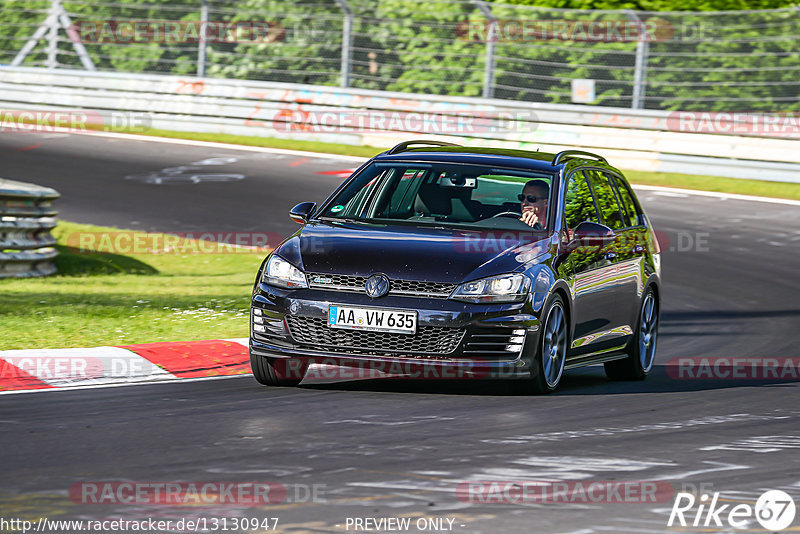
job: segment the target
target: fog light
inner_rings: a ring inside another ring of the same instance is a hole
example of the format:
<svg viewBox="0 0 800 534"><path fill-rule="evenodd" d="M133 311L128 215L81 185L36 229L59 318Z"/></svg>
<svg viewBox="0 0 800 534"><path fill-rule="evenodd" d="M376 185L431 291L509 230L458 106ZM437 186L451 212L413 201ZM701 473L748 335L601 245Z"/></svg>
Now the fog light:
<svg viewBox="0 0 800 534"><path fill-rule="evenodd" d="M253 326L254 331L258 332L265 333L267 329L266 326L255 324Z"/></svg>
<svg viewBox="0 0 800 534"><path fill-rule="evenodd" d="M525 330L523 329L514 329L511 333L515 336L523 335L525 334Z"/></svg>
<svg viewBox="0 0 800 534"><path fill-rule="evenodd" d="M257 316L262 316L263 313L261 309L259 308L253 308L253 314Z"/></svg>
<svg viewBox="0 0 800 534"><path fill-rule="evenodd" d="M525 339L524 335L515 335L509 339L509 343L519 344L520 343L524 343Z"/></svg>
<svg viewBox="0 0 800 534"><path fill-rule="evenodd" d="M253 318L253 322L259 324L264 324L264 317L258 316L254 316Z"/></svg>
<svg viewBox="0 0 800 534"><path fill-rule="evenodd" d="M512 352L518 352L522 349L523 345L521 344L510 344L505 346L505 351Z"/></svg>

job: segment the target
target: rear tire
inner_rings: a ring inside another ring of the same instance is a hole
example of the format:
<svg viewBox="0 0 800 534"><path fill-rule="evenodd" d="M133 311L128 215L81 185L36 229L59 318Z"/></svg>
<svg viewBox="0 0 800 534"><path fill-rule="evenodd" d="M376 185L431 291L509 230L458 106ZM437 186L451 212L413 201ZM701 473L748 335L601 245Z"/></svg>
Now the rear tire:
<svg viewBox="0 0 800 534"><path fill-rule="evenodd" d="M626 351L628 355L627 358L604 363L604 367L607 377L612 380L644 380L651 369L655 355L659 322L659 306L653 288L648 288L642 301L637 322L637 327Z"/></svg>
<svg viewBox="0 0 800 534"><path fill-rule="evenodd" d="M541 331L534 363L535 376L531 378L532 387L536 393L543 394L551 393L556 390L563 374L567 350L569 346L569 338L566 312L562 298L556 294L543 315L544 319L541 323Z"/></svg>
<svg viewBox="0 0 800 534"><path fill-rule="evenodd" d="M269 386L286 387L297 386L302 380L305 375L308 364L298 359L284 358L270 358L258 355L251 352L250 355L251 369L256 380L261 384Z"/></svg>

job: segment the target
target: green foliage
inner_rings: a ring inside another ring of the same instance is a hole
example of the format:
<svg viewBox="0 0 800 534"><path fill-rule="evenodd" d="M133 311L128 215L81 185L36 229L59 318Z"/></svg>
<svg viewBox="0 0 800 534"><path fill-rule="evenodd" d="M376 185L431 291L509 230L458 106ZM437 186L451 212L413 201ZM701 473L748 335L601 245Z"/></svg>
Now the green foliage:
<svg viewBox="0 0 800 534"><path fill-rule="evenodd" d="M567 227L574 230L582 221L598 222L597 213L595 207L593 198L587 182L581 174L575 173L570 177L565 195L565 217Z"/></svg>
<svg viewBox="0 0 800 534"><path fill-rule="evenodd" d="M495 66L492 87L496 98L540 102L571 103L571 79L595 79L598 105L631 106L637 39L598 39L581 36L581 28L590 26L613 28L631 24L631 15L621 10L635 9L641 19L656 30L647 46L645 108L657 109L724 111L800 111L800 15L788 0L571 0L517 0L489 3L502 31L493 45ZM480 96L483 92L488 39L486 17L472 2L411 0L347 0L353 15L351 85L358 88L457 96ZM345 15L333 0L242 0L235 3L225 0L209 0L209 19L228 24L266 23L271 30L266 39L238 40L231 31L207 45L206 76L339 86ZM179 43L86 43L87 49L100 70L190 75L197 72L198 43L192 41ZM125 0L122 5L89 0L63 0L73 22L139 20L199 21L200 0ZM0 0L0 64L8 63L47 15L48 0ZM570 32L533 36L508 31L515 24L532 24L540 31L567 23ZM57 61L64 66L80 66L76 51L62 33ZM45 37L23 65L42 66L47 58ZM787 8L779 11L729 12L733 10L757 10Z"/></svg>
<svg viewBox="0 0 800 534"><path fill-rule="evenodd" d="M246 24L253 21L266 23L275 30L263 39L254 39L236 43L210 43L208 50L209 66L207 72L209 76L308 84L337 85L340 79L341 40L343 21L341 11L332 1L329 6L316 0L302 0L291 2L280 0L242 0L233 5L219 1L213 2L210 16L212 20Z"/></svg>
<svg viewBox="0 0 800 534"><path fill-rule="evenodd" d="M48 0L3 0L0 9L0 65L10 63L16 54L22 47L26 39L33 35L38 25L45 20L49 4ZM46 58L41 46L39 50L28 56L28 64L33 64Z"/></svg>

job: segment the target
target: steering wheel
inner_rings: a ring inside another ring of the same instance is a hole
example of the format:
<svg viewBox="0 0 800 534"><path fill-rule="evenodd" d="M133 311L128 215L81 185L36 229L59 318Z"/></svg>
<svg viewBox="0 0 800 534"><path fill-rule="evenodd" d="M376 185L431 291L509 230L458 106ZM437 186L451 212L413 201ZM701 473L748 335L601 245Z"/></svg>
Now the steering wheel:
<svg viewBox="0 0 800 534"><path fill-rule="evenodd" d="M519 212L509 211L505 211L496 214L489 218L506 217L512 217L520 219L523 215Z"/></svg>

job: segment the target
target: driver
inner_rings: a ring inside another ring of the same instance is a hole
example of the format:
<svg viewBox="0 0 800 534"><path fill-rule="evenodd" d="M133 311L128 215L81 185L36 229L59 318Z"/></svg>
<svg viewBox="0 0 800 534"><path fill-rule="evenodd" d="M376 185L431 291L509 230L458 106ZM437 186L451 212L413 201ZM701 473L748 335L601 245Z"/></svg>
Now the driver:
<svg viewBox="0 0 800 534"><path fill-rule="evenodd" d="M521 204L521 216L520 220L537 230L543 230L547 223L547 210L549 199L549 184L542 180L535 179L529 181L524 185L522 193L517 196Z"/></svg>

